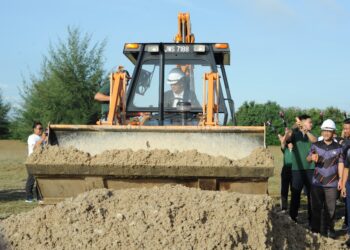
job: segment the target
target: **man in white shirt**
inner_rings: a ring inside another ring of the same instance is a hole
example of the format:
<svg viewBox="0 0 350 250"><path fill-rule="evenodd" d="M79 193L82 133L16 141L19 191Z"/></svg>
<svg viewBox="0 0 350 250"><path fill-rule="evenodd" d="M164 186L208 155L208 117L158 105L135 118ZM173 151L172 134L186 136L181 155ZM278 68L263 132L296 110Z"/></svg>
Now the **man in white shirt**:
<svg viewBox="0 0 350 250"><path fill-rule="evenodd" d="M41 123L39 122L34 122L33 127L33 132L34 133L29 136L27 141L28 145L28 156L30 156L36 148L41 146L42 145L46 142L46 135L43 131L43 127ZM26 183L26 202L33 202L34 194L33 195L33 190L35 182L35 178L32 174L28 174L28 177ZM37 187L36 189L36 196L38 197Z"/></svg>

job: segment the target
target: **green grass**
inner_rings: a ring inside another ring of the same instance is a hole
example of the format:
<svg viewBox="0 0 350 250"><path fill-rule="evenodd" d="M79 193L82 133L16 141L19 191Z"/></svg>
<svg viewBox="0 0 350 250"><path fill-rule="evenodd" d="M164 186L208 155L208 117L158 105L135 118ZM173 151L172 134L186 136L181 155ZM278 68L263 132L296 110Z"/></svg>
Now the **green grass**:
<svg viewBox="0 0 350 250"><path fill-rule="evenodd" d="M270 178L269 179L268 187L269 191L269 195L273 197L275 199L279 199L280 195L280 187L281 181L280 174L282 169L283 161L283 155L281 151L279 146L271 146L268 148L272 154L274 158L274 176Z"/></svg>
<svg viewBox="0 0 350 250"><path fill-rule="evenodd" d="M26 159L27 155L27 147L25 143L19 141L9 140L0 140L0 219L5 218L12 214L16 214L24 211L28 211L38 205L36 204L29 204L24 202L25 198L25 193L24 189L27 173L24 163Z"/></svg>

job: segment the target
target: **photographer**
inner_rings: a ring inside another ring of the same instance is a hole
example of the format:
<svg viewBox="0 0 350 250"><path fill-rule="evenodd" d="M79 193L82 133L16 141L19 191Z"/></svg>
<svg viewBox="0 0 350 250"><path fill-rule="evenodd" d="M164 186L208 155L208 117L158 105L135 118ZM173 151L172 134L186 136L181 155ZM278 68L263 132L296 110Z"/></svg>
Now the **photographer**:
<svg viewBox="0 0 350 250"><path fill-rule="evenodd" d="M308 200L308 215L309 225L311 225L311 211L310 190L312 178L314 170L314 164L310 163L306 160L312 143L316 142L317 138L310 132L313 126L312 121L310 116L304 114L296 118L296 128L293 129L290 136L286 140L290 140L293 145L292 164L292 180L291 197L290 212L290 216L296 223L300 204L301 192L305 186Z"/></svg>
<svg viewBox="0 0 350 250"><path fill-rule="evenodd" d="M46 133L43 133L43 127L41 123L41 122L36 121L38 122L34 122L33 127L33 132L34 133L29 136L27 141L28 145L28 156L29 156L33 153L35 149L43 145L47 142L47 137ZM33 190L35 182L35 179L33 175L28 173L28 175L25 188L26 190L26 198L25 202L29 203L33 202L34 194L33 195ZM37 199L39 200L38 192L36 186L35 190Z"/></svg>

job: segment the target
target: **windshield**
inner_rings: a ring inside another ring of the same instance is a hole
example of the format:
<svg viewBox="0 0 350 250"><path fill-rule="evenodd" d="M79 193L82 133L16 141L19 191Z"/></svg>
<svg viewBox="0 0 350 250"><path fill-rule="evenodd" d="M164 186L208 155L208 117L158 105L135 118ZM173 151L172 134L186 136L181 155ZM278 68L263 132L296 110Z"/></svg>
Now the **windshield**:
<svg viewBox="0 0 350 250"><path fill-rule="evenodd" d="M203 75L212 71L209 63L205 60L180 60L174 59L172 60L165 60L164 71L164 108L167 110L175 110L177 105L182 102L184 102L190 105L192 110L201 110L203 99ZM133 92L130 97L131 101L130 103L133 108L158 108L159 102L159 60L145 60L142 65L139 75L135 83L136 85Z"/></svg>

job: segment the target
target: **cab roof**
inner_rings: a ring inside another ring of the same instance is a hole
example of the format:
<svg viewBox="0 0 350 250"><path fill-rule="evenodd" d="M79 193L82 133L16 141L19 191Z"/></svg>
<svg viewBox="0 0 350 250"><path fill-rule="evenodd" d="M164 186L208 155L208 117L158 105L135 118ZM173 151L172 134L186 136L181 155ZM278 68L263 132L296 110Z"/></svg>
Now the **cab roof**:
<svg viewBox="0 0 350 250"><path fill-rule="evenodd" d="M217 65L230 65L230 49L228 43L125 43L123 52L130 61L135 65L137 61L138 57L141 52L148 52L154 54L160 53L160 48L162 48L166 54L169 53L175 54L180 57L186 54L187 59L191 53L213 53Z"/></svg>

